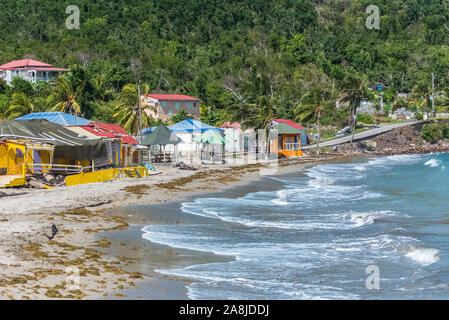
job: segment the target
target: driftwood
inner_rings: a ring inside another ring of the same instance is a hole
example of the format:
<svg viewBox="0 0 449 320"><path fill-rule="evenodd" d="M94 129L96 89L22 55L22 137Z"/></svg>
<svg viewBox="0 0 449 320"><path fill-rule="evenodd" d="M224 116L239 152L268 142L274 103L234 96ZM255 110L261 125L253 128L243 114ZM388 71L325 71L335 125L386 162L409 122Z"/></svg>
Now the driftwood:
<svg viewBox="0 0 449 320"><path fill-rule="evenodd" d="M186 163L181 162L174 165L177 167L181 170L190 170L194 171L198 170L197 168L184 164Z"/></svg>
<svg viewBox="0 0 449 320"><path fill-rule="evenodd" d="M52 187L65 185L65 176L61 174L57 175L50 173L46 173L44 174L35 174L31 176L26 178L28 185L32 187L33 188L44 189L46 185L47 186Z"/></svg>
<svg viewBox="0 0 449 320"><path fill-rule="evenodd" d="M50 236L46 234L45 234L49 240L52 240L56 235L59 231L54 223L51 228L52 229L51 236Z"/></svg>

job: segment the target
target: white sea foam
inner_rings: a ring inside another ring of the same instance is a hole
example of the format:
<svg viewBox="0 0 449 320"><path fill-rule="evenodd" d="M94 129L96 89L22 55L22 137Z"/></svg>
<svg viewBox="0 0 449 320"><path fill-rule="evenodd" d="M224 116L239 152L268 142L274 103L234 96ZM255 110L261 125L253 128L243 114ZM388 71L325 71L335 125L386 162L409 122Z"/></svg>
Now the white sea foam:
<svg viewBox="0 0 449 320"><path fill-rule="evenodd" d="M286 194L285 190L281 190L277 192L278 198L271 200L272 202L273 203L278 205L285 206L289 204L287 198L288 194Z"/></svg>
<svg viewBox="0 0 449 320"><path fill-rule="evenodd" d="M440 163L438 160L434 159L431 159L427 161L424 165L428 166L432 168L437 167L441 164Z"/></svg>
<svg viewBox="0 0 449 320"><path fill-rule="evenodd" d="M439 260L439 252L437 249L427 248L418 248L412 247L410 252L406 254L407 257L425 266L431 265Z"/></svg>
<svg viewBox="0 0 449 320"><path fill-rule="evenodd" d="M399 216L400 214L396 212L392 211L373 211L369 212L365 212L361 213L357 212L351 212L343 216L343 218L349 221L354 224L355 227L360 227L365 225L369 225L374 223L376 219L386 217ZM405 215L400 215L403 216Z"/></svg>

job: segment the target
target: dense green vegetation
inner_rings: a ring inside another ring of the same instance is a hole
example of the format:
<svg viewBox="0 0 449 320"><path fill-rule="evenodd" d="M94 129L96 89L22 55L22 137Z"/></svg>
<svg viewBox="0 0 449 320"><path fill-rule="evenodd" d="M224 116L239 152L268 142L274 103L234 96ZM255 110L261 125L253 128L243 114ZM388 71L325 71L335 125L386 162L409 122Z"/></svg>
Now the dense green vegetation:
<svg viewBox="0 0 449 320"><path fill-rule="evenodd" d="M444 138L449 140L449 127L444 123L431 123L433 124L428 124L423 126L421 133L421 135L422 139L428 142L435 143L439 141Z"/></svg>
<svg viewBox="0 0 449 320"><path fill-rule="evenodd" d="M35 0L0 2L0 63L28 57L73 69L69 84L84 117L110 122L119 122L114 110L121 102L120 91L128 84L146 83L152 92L181 93L199 97L203 101L202 116L205 121L215 125L230 120L242 120L261 126L274 116L295 119L305 124L315 122L317 106L322 107L321 125L347 122L353 111L350 107L336 110L335 101L347 93L349 106L356 107L370 83L381 83L387 87L383 100L393 107L417 107L426 112L430 105L431 72L435 73L437 90L446 95L437 99L438 110L445 110L449 104L446 93L449 87L449 15L448 1L439 0L376 0L381 12L380 30L369 30L365 27L366 9L373 1L327 0L316 1L304 0L147 0L77 0L81 15L81 27L78 31L65 29L66 7L74 1ZM44 83L31 85L16 81L9 87L0 82L0 115L5 118L27 110L47 110L55 106L49 99L53 91ZM397 99L397 92L411 92L411 99ZM17 106L8 111L10 105Z"/></svg>

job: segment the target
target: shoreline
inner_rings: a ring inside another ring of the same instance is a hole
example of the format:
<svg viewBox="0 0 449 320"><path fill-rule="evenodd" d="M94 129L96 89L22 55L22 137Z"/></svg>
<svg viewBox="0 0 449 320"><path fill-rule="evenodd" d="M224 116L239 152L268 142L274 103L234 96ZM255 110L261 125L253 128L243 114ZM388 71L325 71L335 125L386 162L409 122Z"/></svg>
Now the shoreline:
<svg viewBox="0 0 449 320"><path fill-rule="evenodd" d="M197 171L184 171L171 167L162 167L162 174L136 180L128 179L107 183L58 188L51 190L7 190L0 205L0 240L2 244L0 251L0 291L2 299L112 299L130 299L129 295L122 292L130 292L133 299L186 299L186 286L192 281L163 275L154 271L142 270L146 246L131 245L132 240L117 241L113 233L127 233L152 223L147 218L129 213L128 209L141 205L157 205L184 201L196 195L214 193L244 185L260 179L261 169L267 174L286 174L325 162L330 163L356 158L363 158L372 155L356 153L348 155L325 155L321 158L305 157L278 161L280 167L267 171L267 164L252 164L232 166L209 166ZM70 275L74 266L79 273L80 284L78 289L70 288ZM52 224L56 225L59 231L53 240L46 239ZM158 257L163 261L173 250L162 248ZM138 291L139 285L150 289L146 292ZM140 237L137 242L149 242ZM28 203L25 209L22 203Z"/></svg>

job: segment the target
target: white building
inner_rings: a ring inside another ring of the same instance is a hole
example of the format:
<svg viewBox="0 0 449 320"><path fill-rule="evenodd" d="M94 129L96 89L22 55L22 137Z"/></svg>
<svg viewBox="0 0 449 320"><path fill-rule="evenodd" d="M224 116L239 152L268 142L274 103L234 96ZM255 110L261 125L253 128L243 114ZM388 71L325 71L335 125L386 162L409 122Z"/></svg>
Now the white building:
<svg viewBox="0 0 449 320"><path fill-rule="evenodd" d="M45 81L50 81L54 80L61 74L65 72L69 72L69 69L57 68L52 65L31 59L25 59L21 60L15 60L5 64L0 65L0 78L4 80L9 84L15 77L19 77L30 82Z"/></svg>

